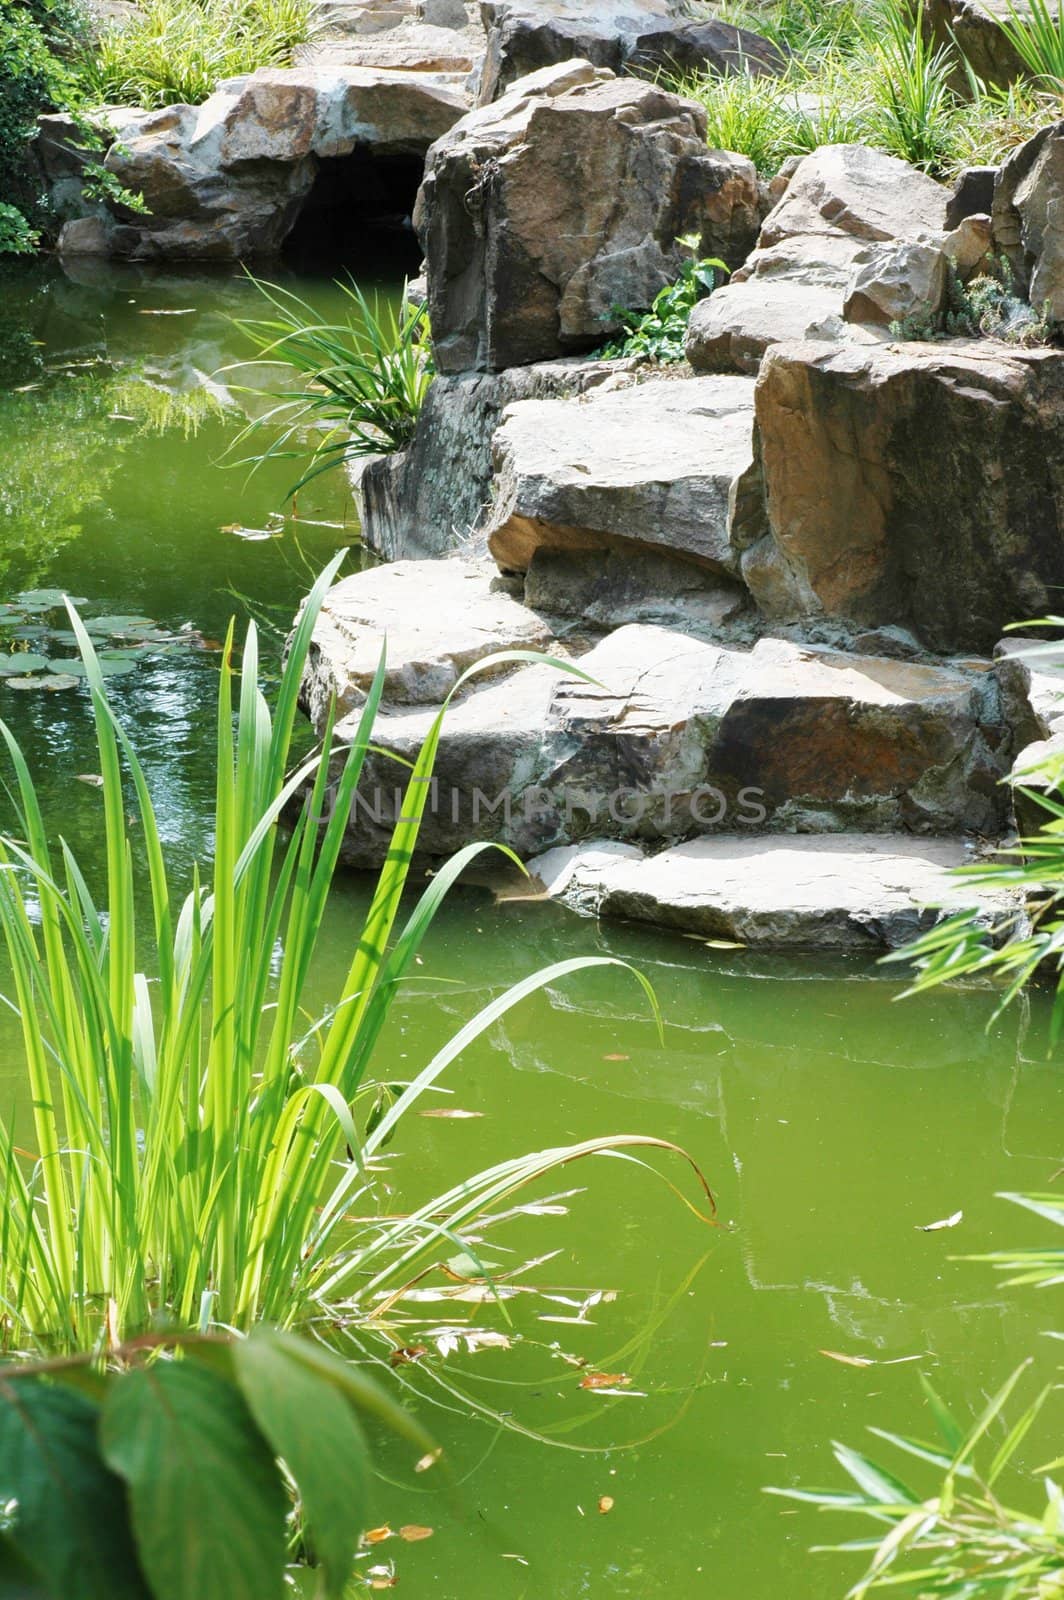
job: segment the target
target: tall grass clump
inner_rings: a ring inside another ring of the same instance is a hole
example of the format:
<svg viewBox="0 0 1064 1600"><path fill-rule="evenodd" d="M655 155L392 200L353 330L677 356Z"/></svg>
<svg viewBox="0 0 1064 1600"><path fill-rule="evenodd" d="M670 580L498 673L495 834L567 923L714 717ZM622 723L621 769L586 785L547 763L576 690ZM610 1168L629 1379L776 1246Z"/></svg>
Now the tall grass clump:
<svg viewBox="0 0 1064 1600"><path fill-rule="evenodd" d="M0 1327L7 1347L78 1350L157 1327L247 1329L261 1319L287 1327L340 1306L353 1323L387 1291L396 1301L442 1241L448 1255L524 1186L542 1174L581 1157L659 1143L639 1136L595 1140L503 1161L400 1217L377 1214L374 1161L401 1119L467 1044L535 989L582 969L622 963L594 957L562 961L492 999L392 1098L382 1116L364 1109L379 1041L398 989L451 885L485 846L473 843L441 867L400 926L401 903L424 811L444 712L435 721L410 774L402 810L341 990L322 1014L309 1012L308 984L333 877L384 683L383 655L351 743L338 750L330 714L319 754L288 772L299 689L313 626L339 557L317 582L298 622L272 711L259 688L256 630L249 625L236 677L231 626L218 680L213 864L180 900L170 877L149 789L135 750L110 706L91 640L71 607L88 681L98 743L106 868L101 898L65 841L50 842L29 768L10 730L0 727L14 776L19 832L0 841L0 921L10 966L10 1006L20 1023L34 1144L0 1120ZM280 830L282 811L305 795L289 835ZM149 892L147 927L137 921L139 876Z"/></svg>
<svg viewBox="0 0 1064 1600"><path fill-rule="evenodd" d="M701 102L707 114L709 145L749 155L763 176L772 176L789 156L806 154L826 143L860 142L886 151L943 180L968 164L994 163L1060 113L1064 71L1056 72L1054 50L1059 28L1041 0L1035 0L1031 23L1005 23L1015 33L1024 28L1031 77L1001 90L974 77L952 43L934 45L924 25L923 0L910 5L876 0L768 0L729 8L729 19L758 30L792 52L786 71L779 77L693 75L674 82L678 91Z"/></svg>
<svg viewBox="0 0 1064 1600"><path fill-rule="evenodd" d="M318 433L308 467L293 488L293 493L322 472L357 457L401 451L411 440L433 376L426 307L412 303L405 283L398 306L376 295L372 303L355 283L338 284L350 304L344 321L320 322L311 306L297 294L274 285L255 282L275 315L236 322L259 355L242 366L269 370L281 363L293 369L300 380L297 387L271 391L276 404L249 424L234 441L234 451L263 428L276 434L268 449L254 461L304 457L307 429Z"/></svg>
<svg viewBox="0 0 1064 1600"><path fill-rule="evenodd" d="M1007 16L997 18L998 25L1033 78L1050 91L1059 95L1064 94L1064 9L1049 5L1049 0L1026 0L1021 11L1010 1Z"/></svg>
<svg viewBox="0 0 1064 1600"><path fill-rule="evenodd" d="M175 104L197 104L207 99L221 80L273 65L289 65L294 49L312 36L313 0L147 0L134 17L118 26L106 28L78 60L77 69L86 97L98 103L138 105L150 109Z"/></svg>

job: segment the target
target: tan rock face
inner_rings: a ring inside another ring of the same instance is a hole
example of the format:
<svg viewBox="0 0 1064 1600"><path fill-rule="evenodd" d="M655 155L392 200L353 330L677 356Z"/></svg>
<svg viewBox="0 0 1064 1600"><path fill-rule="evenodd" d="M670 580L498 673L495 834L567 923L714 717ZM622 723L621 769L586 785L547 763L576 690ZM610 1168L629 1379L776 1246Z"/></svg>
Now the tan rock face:
<svg viewBox="0 0 1064 1600"><path fill-rule="evenodd" d="M466 117L430 150L416 221L428 262L429 306L438 363L442 371L497 370L596 346L616 323L614 306L647 307L660 288L675 279L683 260L677 237L694 231L708 254L730 253L744 233L751 242L758 212L756 177L749 161L706 151L702 108L647 83L614 78L584 62L570 62L524 78L499 101Z"/></svg>
<svg viewBox="0 0 1064 1600"><path fill-rule="evenodd" d="M924 19L928 34L938 46L955 43L977 76L990 84L1003 86L1025 75L1027 68L999 25L1001 20L1008 21L1014 13L1022 18L1031 13L1026 0L925 0ZM1051 18L1057 20L1059 0L1047 0L1047 9ZM958 73L958 82L962 88L965 80Z"/></svg>
<svg viewBox="0 0 1064 1600"><path fill-rule="evenodd" d="M1051 611L1064 576L1064 453L1059 449L1064 412L1064 355L1049 350L1013 351L998 344L883 344L859 350L808 344L776 346L766 357L755 393L770 532L742 555L743 576L769 616L831 615L874 626L893 624L911 627L931 649L990 649L1007 624Z"/></svg>
<svg viewBox="0 0 1064 1600"><path fill-rule="evenodd" d="M1036 313L1047 309L1051 322L1064 326L1064 120L1045 128L1017 150L1002 164L994 188L993 229L996 246L1005 252Z"/></svg>
<svg viewBox="0 0 1064 1600"><path fill-rule="evenodd" d="M825 146L800 161L781 200L766 217L753 253L726 284L694 309L689 325L687 356L695 370L755 372L765 349L785 338L812 338L851 341L865 337L848 326L843 315L853 271L881 251L900 251L942 231L949 194L946 189L903 161L860 145ZM873 322L868 295L857 303L862 313L856 320Z"/></svg>
<svg viewBox="0 0 1064 1600"><path fill-rule="evenodd" d="M496 492L488 528L490 550L501 568L525 572L538 549L593 550L620 548L667 551L726 573L736 566L730 533L732 486L752 464L753 380L728 376L681 381L651 381L615 392L593 391L580 400L529 400L510 407L495 438Z"/></svg>

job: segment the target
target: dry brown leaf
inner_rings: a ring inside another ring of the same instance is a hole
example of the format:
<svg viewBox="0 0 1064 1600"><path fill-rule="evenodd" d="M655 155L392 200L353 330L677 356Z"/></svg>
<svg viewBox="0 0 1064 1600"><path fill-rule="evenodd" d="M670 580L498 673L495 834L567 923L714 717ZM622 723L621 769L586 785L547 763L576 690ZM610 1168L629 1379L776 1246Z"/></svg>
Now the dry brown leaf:
<svg viewBox="0 0 1064 1600"><path fill-rule="evenodd" d="M433 1536L434 1529L426 1526L410 1524L399 1528L399 1538L409 1543L422 1541Z"/></svg>
<svg viewBox="0 0 1064 1600"><path fill-rule="evenodd" d="M612 1511L615 1503L614 1498L608 1495L602 1495L598 1502L598 1510L600 1514L607 1514Z"/></svg>
<svg viewBox="0 0 1064 1600"><path fill-rule="evenodd" d="M429 1108L418 1111L418 1115L427 1118L450 1119L456 1120L480 1118L484 1116L483 1112L462 1109L436 1108Z"/></svg>
<svg viewBox="0 0 1064 1600"><path fill-rule="evenodd" d="M870 1367L876 1364L873 1359L825 1349L821 1349L819 1353L823 1356L846 1365L862 1368Z"/></svg>
<svg viewBox="0 0 1064 1600"><path fill-rule="evenodd" d="M620 1062L630 1060L630 1055L621 1053L610 1053L603 1055L602 1060L609 1062Z"/></svg>
<svg viewBox="0 0 1064 1600"><path fill-rule="evenodd" d="M442 1454L442 1446L427 1453L421 1457L415 1465L415 1472L421 1473L431 1468L439 1459Z"/></svg>
<svg viewBox="0 0 1064 1600"><path fill-rule="evenodd" d="M583 1389L597 1390L598 1389L624 1387L632 1384L630 1376L623 1374L605 1374L592 1372L584 1374L581 1378L579 1386Z"/></svg>
<svg viewBox="0 0 1064 1600"><path fill-rule="evenodd" d="M394 1537L394 1530L388 1525L382 1525L376 1528L366 1531L363 1535L363 1543L370 1545L375 1545Z"/></svg>
<svg viewBox="0 0 1064 1600"><path fill-rule="evenodd" d="M417 1361L429 1353L428 1346L421 1344L416 1345L400 1347L392 1351L389 1357L389 1363L392 1368Z"/></svg>

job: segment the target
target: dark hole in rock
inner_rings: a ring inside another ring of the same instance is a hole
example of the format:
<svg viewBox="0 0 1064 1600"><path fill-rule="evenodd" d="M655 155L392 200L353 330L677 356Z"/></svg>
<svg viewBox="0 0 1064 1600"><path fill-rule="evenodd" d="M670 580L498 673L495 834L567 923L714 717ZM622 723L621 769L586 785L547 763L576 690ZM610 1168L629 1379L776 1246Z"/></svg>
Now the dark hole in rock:
<svg viewBox="0 0 1064 1600"><path fill-rule="evenodd" d="M320 161L318 173L283 248L285 261L298 272L350 270L356 277L416 276L422 258L410 219L423 173L423 158L414 154L380 155L358 150L349 155Z"/></svg>

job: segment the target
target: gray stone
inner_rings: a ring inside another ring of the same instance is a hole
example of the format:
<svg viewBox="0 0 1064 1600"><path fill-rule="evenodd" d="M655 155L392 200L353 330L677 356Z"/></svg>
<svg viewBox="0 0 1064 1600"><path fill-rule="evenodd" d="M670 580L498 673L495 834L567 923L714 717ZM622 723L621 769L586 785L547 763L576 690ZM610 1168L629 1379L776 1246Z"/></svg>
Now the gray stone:
<svg viewBox="0 0 1064 1600"><path fill-rule="evenodd" d="M1036 314L1047 312L1051 322L1064 326L1064 120L1045 128L1011 154L1000 167L995 185L992 219L995 244L1007 257Z"/></svg>
<svg viewBox="0 0 1064 1600"><path fill-rule="evenodd" d="M947 229L954 229L966 218L973 215L989 215L992 209L997 168L992 166L967 167L958 175L946 209L945 224Z"/></svg>
<svg viewBox="0 0 1064 1600"><path fill-rule="evenodd" d="M377 156L420 155L465 112L468 100L458 89L423 73L306 66L292 69L268 69L225 82L200 107L174 106L160 111L107 113L104 124L111 142L104 164L117 181L146 202L146 216L121 207L93 208L107 227L95 235L108 253L142 259L237 260L276 253L292 229L313 188L320 162L361 151ZM65 230L59 241L63 253L86 248L89 230ZM37 143L46 163L54 158L43 146L52 138L47 126ZM361 196L353 191L347 204L357 208Z"/></svg>
<svg viewBox="0 0 1064 1600"><path fill-rule="evenodd" d="M661 842L737 828L746 833L838 830L1000 833L1008 818L1008 793L1001 783L1016 749L998 678L990 664L967 661L930 666L762 639L751 651L712 643L654 626L628 624L578 658L579 680L539 663L467 688L448 711L436 760L437 791L418 846L426 856L446 855L472 838L505 843L525 856L585 837L609 836L632 842ZM518 633L513 607L499 627L466 629L459 618L420 625L412 646L402 639L393 666L400 685L378 719L363 781L364 804L349 833L347 859L367 865L380 860L402 803L403 761L414 757L434 722L437 706L414 702L438 672L449 687L460 665ZM321 628L304 693L320 730L330 692L345 694L351 645ZM400 619L436 613L442 600L431 564L405 564L392 605ZM376 635L364 646L360 622L357 699L375 662ZM548 622L528 612L529 625L548 632ZM346 604L364 581L348 580ZM350 736L355 720L349 716L338 732ZM483 593L470 581L470 596L478 605Z"/></svg>
<svg viewBox="0 0 1064 1600"><path fill-rule="evenodd" d="M872 246L914 243L942 230L949 191L903 161L860 145L824 146L799 163L781 199L766 218L753 253L728 282L692 312L686 354L697 371L754 370L765 350L782 339L808 337L850 341L857 337L842 316L852 270Z"/></svg>
<svg viewBox="0 0 1064 1600"><path fill-rule="evenodd" d="M925 0L923 16L927 32L936 45L957 49L979 79L991 85L1005 86L1015 80L1029 76L1027 66L999 24L1017 17L1024 21L1032 10L1025 0ZM1054 23L1059 15L1058 0L1046 0L1046 9ZM957 86L964 92L967 87L967 76L959 68L954 75Z"/></svg>
<svg viewBox="0 0 1064 1600"><path fill-rule="evenodd" d="M960 838L929 839L859 834L821 838L754 839L735 835L684 842L653 855L603 842L558 850L530 862L530 870L549 895L604 917L650 923L707 938L734 941L755 949L809 948L859 952L899 948L949 915L966 912L990 929L1021 912L1017 896L972 886L951 873L975 859L970 845Z"/></svg>
<svg viewBox="0 0 1064 1600"><path fill-rule="evenodd" d="M384 695L389 704L439 705L468 666L496 652L509 649L543 649L553 641L550 627L534 612L491 588L489 568L483 564L453 560L438 562L397 562L355 574L334 587L327 597L313 635L305 694L311 718L320 726L331 698L341 716L362 705L379 666L383 646L388 647Z"/></svg>
<svg viewBox="0 0 1064 1600"><path fill-rule="evenodd" d="M596 390L578 400L530 400L510 407L495 438L496 491L488 529L490 551L502 569L525 571L536 549L602 549L633 544L691 558L722 572L735 569L730 530L733 485L752 465L753 381L735 376L649 381L614 392Z"/></svg>
<svg viewBox="0 0 1064 1600"><path fill-rule="evenodd" d="M525 399L580 394L608 380L623 382L632 363L617 361L563 360L510 369L497 374L439 375L428 390L411 447L400 454L381 457L357 465L356 481L364 542L372 550L390 560L441 556L463 546L484 547L483 528L492 500L492 439L506 405Z"/></svg>
<svg viewBox="0 0 1064 1600"><path fill-rule="evenodd" d="M760 215L760 198L752 165L744 158L706 151L703 108L648 83L615 78L584 61L571 61L522 78L500 101L467 115L430 149L415 218L428 265L429 305L437 362L441 371L494 370L594 348L618 325L615 307L647 307L660 289L677 278L687 253L677 240L694 233L704 254L733 253L751 243Z"/></svg>
<svg viewBox="0 0 1064 1600"><path fill-rule="evenodd" d="M743 586L708 571L698 564L655 552L645 552L628 545L604 550L567 550L542 546L534 551L524 581L523 598L531 608L554 617L571 618L593 627L612 628L635 622L655 623L682 629L713 640L737 639L750 634L753 624L748 595Z"/></svg>
<svg viewBox="0 0 1064 1600"><path fill-rule="evenodd" d="M932 650L991 650L1007 625L1053 611L1064 579L1064 457L1059 444L1064 420L1064 353L1047 350L1018 350L988 341L946 341L848 348L818 344L778 345L766 354L755 395L760 451L770 532L741 557L744 578L767 617L795 621L820 615L872 627L890 624L911 628Z"/></svg>

